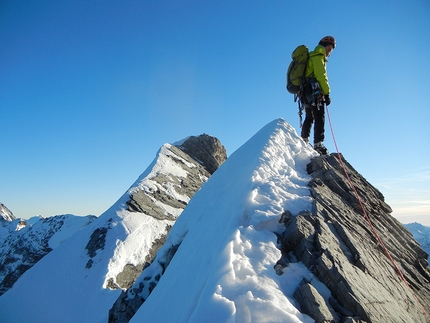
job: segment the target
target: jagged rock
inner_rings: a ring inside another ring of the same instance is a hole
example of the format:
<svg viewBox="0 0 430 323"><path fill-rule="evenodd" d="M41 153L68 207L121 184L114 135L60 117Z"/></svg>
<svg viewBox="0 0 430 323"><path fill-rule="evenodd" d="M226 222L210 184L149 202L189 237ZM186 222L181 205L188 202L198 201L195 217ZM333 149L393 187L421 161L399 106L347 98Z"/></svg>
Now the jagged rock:
<svg viewBox="0 0 430 323"><path fill-rule="evenodd" d="M149 191L143 190L138 190L132 194L127 202L128 210L132 212L141 212L160 220L166 220L174 221L177 216L168 212L153 201L158 201L170 207L177 209L183 209L188 205L186 201L173 197L170 190L173 188L178 196L185 196L191 198L204 182L227 158L225 149L221 144L218 139L205 134L195 137L190 137L178 146L169 145L169 150L173 153L167 156L180 165L189 175L185 177L177 177L167 176L161 173L151 178L154 183L156 183L157 189Z"/></svg>
<svg viewBox="0 0 430 323"><path fill-rule="evenodd" d="M201 163L206 170L212 175L227 158L226 150L221 144L219 140L213 137L206 134L203 134L198 137L191 136L185 141L184 141L180 147L182 149L187 153L195 160Z"/></svg>
<svg viewBox="0 0 430 323"><path fill-rule="evenodd" d="M178 214L168 211L172 209L177 210L182 210L187 206L187 201L181 200L180 196L186 197L189 200L201 186L218 168L227 158L225 147L220 142L217 138L203 134L197 137L192 136L176 146L172 145L167 146L170 153L166 154L175 164L180 165L181 169L185 171L188 176L172 176L162 173L158 173L150 179L154 185L148 189L140 189L131 193L129 199L126 203L129 212L139 212L153 217L158 220L176 221ZM156 253L165 241L166 233L161 240L155 240L151 248L150 253L144 263L137 266L142 269L152 262ZM127 282L123 281L120 274L116 284L122 288L129 288L130 282L133 283L140 272L133 273L134 279L127 274ZM166 226L167 234L172 226ZM162 207L160 203L164 205L170 208ZM172 195L172 190L176 193Z"/></svg>
<svg viewBox="0 0 430 323"><path fill-rule="evenodd" d="M5 221L10 222L16 219L16 218L13 214L4 204L0 203L0 222Z"/></svg>
<svg viewBox="0 0 430 323"><path fill-rule="evenodd" d="M313 286L308 283L304 283L296 290L293 296L302 306L301 311L315 319L315 323L336 323L341 322L338 315Z"/></svg>
<svg viewBox="0 0 430 323"><path fill-rule="evenodd" d="M323 284L331 291L334 302L339 305L335 311L340 318L340 322L407 322L414 323L427 321L418 302L427 309L430 302L430 282L427 255L404 227L390 215L391 209L384 201L383 195L359 174L342 158L348 175L357 190L362 204L374 228L405 277L407 284L402 280L389 260L365 217L354 191L349 186L340 161L336 154L325 157L317 157L307 166L312 178L309 184L314 202L312 213L303 212L295 217L286 216L281 220L287 226L280 239L283 258L288 258L288 253L293 253L298 261L302 261ZM296 294L301 307L305 309L309 302L315 301L315 293L310 293L304 297L301 290ZM309 315L317 320L324 316L325 311L320 311L321 307L315 306ZM283 263L288 263L280 260L279 265Z"/></svg>
<svg viewBox="0 0 430 323"><path fill-rule="evenodd" d="M129 289L133 284L144 269L148 267L153 261L156 255L156 253L166 241L167 234L160 236L160 239L155 239L153 243L151 248L148 253L143 264L138 264L137 266L130 264L125 264L123 271L118 274L115 279L116 283L115 286L124 289ZM169 232L172 226L166 226L167 232Z"/></svg>
<svg viewBox="0 0 430 323"><path fill-rule="evenodd" d="M103 227L102 228L98 228L94 230L89 240L85 249L87 249L88 255L91 258L95 257L97 253L97 250L103 250L105 246L106 235L109 228Z"/></svg>
<svg viewBox="0 0 430 323"><path fill-rule="evenodd" d="M123 291L112 307L109 311L108 322L111 323L122 323L129 322L136 312L145 301L146 299L151 293L158 283L160 279L179 247L179 245L174 245L169 248L163 260L164 261L157 263L159 270L148 276L143 277L139 283L134 285L126 291Z"/></svg>
<svg viewBox="0 0 430 323"><path fill-rule="evenodd" d="M122 288L129 289L143 270L144 269L144 265L140 264L136 266L132 264L126 264L124 267L123 271L117 275L116 280L117 284Z"/></svg>

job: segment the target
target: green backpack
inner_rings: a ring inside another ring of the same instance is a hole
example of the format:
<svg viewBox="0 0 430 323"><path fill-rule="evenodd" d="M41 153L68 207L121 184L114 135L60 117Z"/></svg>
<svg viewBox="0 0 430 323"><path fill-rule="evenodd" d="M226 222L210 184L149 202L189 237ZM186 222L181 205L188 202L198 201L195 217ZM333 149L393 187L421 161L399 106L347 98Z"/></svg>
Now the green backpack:
<svg viewBox="0 0 430 323"><path fill-rule="evenodd" d="M292 55L292 60L288 68L286 79L286 87L289 93L294 94L298 94L301 88L302 84L304 80L304 76L309 56L309 52L308 47L304 45L300 45L293 51Z"/></svg>

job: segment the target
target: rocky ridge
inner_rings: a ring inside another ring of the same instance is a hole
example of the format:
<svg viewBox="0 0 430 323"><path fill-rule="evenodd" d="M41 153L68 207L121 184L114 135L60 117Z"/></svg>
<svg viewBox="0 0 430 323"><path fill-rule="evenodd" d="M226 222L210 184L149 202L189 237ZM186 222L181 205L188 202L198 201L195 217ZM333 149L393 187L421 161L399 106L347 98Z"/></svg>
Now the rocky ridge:
<svg viewBox="0 0 430 323"><path fill-rule="evenodd" d="M278 237L283 256L275 267L280 275L289 262L302 261L322 283L331 291L330 298L324 298L313 285L312 281L304 281L294 295L303 312L311 316L317 323L328 322L407 322L414 323L426 321L424 308L430 308L430 271L427 260L428 255L413 238L410 232L391 215L391 209L384 201L383 195L369 183L348 163L342 159L348 174L359 194L362 203L374 228L403 274L407 284L401 278L387 256L365 218L359 202L348 182L337 154L333 154L325 158L316 158L307 166L312 178L309 184L314 202L313 211L304 211L294 216L287 210L280 219L285 225L285 231Z"/></svg>
<svg viewBox="0 0 430 323"><path fill-rule="evenodd" d="M130 287L145 268L151 264L158 250L162 246L171 227L194 194L227 158L226 151L218 139L207 134L203 134L197 137L192 136L175 145L166 144L162 149L169 160L172 164L170 166L165 163L162 165L167 169L160 169L149 175L129 190L129 197L125 203L127 211L141 213L163 222L164 229L162 234L153 239L149 248L144 262L136 264L127 263L115 279L111 279L109 287L126 289ZM172 165L181 171L172 171Z"/></svg>
<svg viewBox="0 0 430 323"><path fill-rule="evenodd" d="M172 191L167 188L173 186L180 196L187 196L189 199L197 191L205 180L225 161L227 157L225 149L217 139L206 134L196 137L192 136L174 146L169 146L169 148L176 156L174 159L191 175L184 178L174 178L160 174L150 179L156 184L157 188L149 190L140 190L130 194L130 198L127 202L128 210L133 211L138 211L150 215L159 220L175 220L177 217L163 210L149 201L155 199L171 207L183 209L188 203L179 197L171 197L167 192ZM118 299L113 306L109 313L109 321L122 320L129 320L144 301L142 297L133 298L130 303L127 295L139 293L146 287L152 290L155 286L160 277L156 277L146 284L137 283L140 287L138 292L132 285L124 286L128 291L123 291ZM165 234L155 240L150 252L144 264L140 264L139 269L133 271L133 279L128 279L129 282L134 283L143 270L151 264L155 257L157 252L164 243L171 226L167 225ZM169 255L160 266L165 269L176 251L177 246L173 246Z"/></svg>

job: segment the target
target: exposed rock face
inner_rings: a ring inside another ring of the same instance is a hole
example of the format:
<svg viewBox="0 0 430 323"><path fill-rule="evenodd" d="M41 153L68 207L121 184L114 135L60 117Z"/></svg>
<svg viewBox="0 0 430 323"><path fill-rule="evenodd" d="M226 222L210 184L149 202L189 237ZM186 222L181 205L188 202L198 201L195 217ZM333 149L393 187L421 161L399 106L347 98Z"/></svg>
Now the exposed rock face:
<svg viewBox="0 0 430 323"><path fill-rule="evenodd" d="M318 322L415 322L427 322L421 306L428 310L430 303L430 271L427 260L428 256L405 228L389 214L392 210L384 201L383 195L360 175L344 160L347 172L358 192L362 203L376 231L404 276L410 289L402 280L389 260L364 216L358 200L349 186L337 155L333 154L325 158L321 157L313 159L307 168L313 179L309 183L312 197L315 199L313 212L302 212L294 217L287 210L283 215L282 220L287 230L279 237L283 256L275 267L278 273L283 274L281 268L287 266L289 261L302 261L312 272L331 292L331 297L324 299L317 289L312 287L312 282L304 281L294 295L304 313L308 314Z"/></svg>
<svg viewBox="0 0 430 323"><path fill-rule="evenodd" d="M225 161L227 157L225 148L221 144L218 139L205 134L198 137L191 136L179 146L169 146L169 150L173 153L168 156L176 163L180 163L181 167L188 175L184 177L165 176L162 172L151 178L156 187L148 190L138 190L129 196L131 200L127 201L128 210L132 212L140 212L151 216L159 220L167 220L174 221L178 216L152 202L158 201L174 209L184 209L188 202L180 199L181 196L189 200L200 187L205 180ZM172 188L174 191L176 196L172 195Z"/></svg>
<svg viewBox="0 0 430 323"><path fill-rule="evenodd" d="M106 236L108 231L111 227L112 222L112 218L107 221L106 226L101 227L94 230L85 248L87 250L87 254L90 258L86 264L86 268L89 269L92 267L93 263L93 258L97 255L97 251L100 250L104 250L106 241Z"/></svg>
<svg viewBox="0 0 430 323"><path fill-rule="evenodd" d="M219 140L206 134L203 134L198 137L191 136L179 147L186 152L190 157L197 161L201 163L204 168L212 175L226 159L227 157L225 148L221 144Z"/></svg>
<svg viewBox="0 0 430 323"><path fill-rule="evenodd" d="M4 204L0 203L0 222L6 221L9 222L15 220L16 218L13 214Z"/></svg>
<svg viewBox="0 0 430 323"><path fill-rule="evenodd" d="M9 222L0 238L0 296L13 287L18 278L58 245L63 241L52 240L57 233L61 232L61 239L65 239L75 233L78 229L91 223L96 218L93 216L81 217L70 215L60 215L47 218L33 218L29 221L18 219ZM67 228L63 228L66 224Z"/></svg>
<svg viewBox="0 0 430 323"><path fill-rule="evenodd" d="M122 292L120 296L114 304L112 308L109 312L109 317L108 322L110 323L129 322L134 315L153 290L157 285L160 279L179 247L179 245L172 245L169 249L165 256L155 265L156 269L149 273L143 273L143 277L139 277L139 280L134 283L126 292Z"/></svg>

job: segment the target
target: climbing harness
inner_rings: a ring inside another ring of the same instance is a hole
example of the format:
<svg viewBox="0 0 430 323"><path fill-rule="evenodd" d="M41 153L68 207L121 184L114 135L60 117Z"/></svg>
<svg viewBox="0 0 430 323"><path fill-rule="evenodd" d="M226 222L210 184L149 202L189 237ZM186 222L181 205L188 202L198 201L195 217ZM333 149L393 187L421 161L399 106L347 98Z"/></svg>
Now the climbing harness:
<svg viewBox="0 0 430 323"><path fill-rule="evenodd" d="M313 106L317 106L318 110L325 108L324 107L323 95L319 84L313 76L313 74L301 83L300 89L294 96L294 102L298 101L298 113L300 121L300 129L303 125L302 117L304 108L304 104L309 104Z"/></svg>
<svg viewBox="0 0 430 323"><path fill-rule="evenodd" d="M415 300L421 309L424 315L430 323L430 316L421 303L418 299L414 292L407 281L399 268L395 262L387 248L377 232L372 224L368 215L362 203L359 195L346 170L346 167L342 160L341 155L338 148L333 129L328 108L326 104L326 109L333 140L336 150L338 158L343 169L345 175L358 201L365 218L371 229L374 235L377 239L382 248L383 248L384 252L392 264L395 270L407 287L411 292Z"/></svg>

